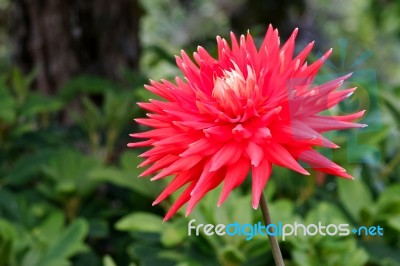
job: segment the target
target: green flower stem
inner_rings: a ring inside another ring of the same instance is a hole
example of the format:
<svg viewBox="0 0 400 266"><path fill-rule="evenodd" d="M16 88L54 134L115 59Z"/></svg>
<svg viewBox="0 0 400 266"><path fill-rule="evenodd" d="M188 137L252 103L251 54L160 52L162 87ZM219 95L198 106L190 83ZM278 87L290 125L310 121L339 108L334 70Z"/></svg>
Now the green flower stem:
<svg viewBox="0 0 400 266"><path fill-rule="evenodd" d="M271 245L274 259L275 261L276 266L285 266L282 256L276 236L271 236L273 235L268 234L269 241ZM263 217L265 223L265 227L272 223L271 220L265 196L263 191L260 200L260 205ZM273 228L271 228L272 232L273 234Z"/></svg>

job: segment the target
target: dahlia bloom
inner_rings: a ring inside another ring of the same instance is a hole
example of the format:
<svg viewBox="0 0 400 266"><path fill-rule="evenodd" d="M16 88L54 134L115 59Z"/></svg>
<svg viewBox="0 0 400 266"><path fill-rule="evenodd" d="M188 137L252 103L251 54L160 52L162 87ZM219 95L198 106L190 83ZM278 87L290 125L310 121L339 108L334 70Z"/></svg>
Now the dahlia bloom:
<svg viewBox="0 0 400 266"><path fill-rule="evenodd" d="M217 37L218 51L218 59L213 58L204 48L199 47L193 55L194 63L184 51L176 59L177 64L184 75L184 79L177 77L174 84L166 80L160 82L150 81L150 85L145 85L146 89L164 99L137 104L148 111L147 118L134 119L138 123L154 128L146 132L131 134L133 138L144 138L149 140L127 144L131 147L153 147L139 156L147 158L139 167L151 165L139 176L145 176L156 173L152 180L157 180L171 175L175 177L154 202L153 205L158 203L180 188L187 186L165 216L166 221L183 205L188 202L186 213L188 215L201 198L223 182L222 191L218 202L218 206L224 202L232 190L243 182L251 170L252 182L252 207L257 208L263 190L271 174L273 164L291 169L305 175L310 175L297 161L302 161L315 170L346 178L352 178L344 169L315 151L313 147L339 148L336 144L326 138L321 134L327 131L361 127L366 125L351 122L363 115L364 111L342 116L326 116L317 114L334 106L351 95L356 88L337 90L351 74L340 77L321 85L312 84L317 73L332 51L332 49L310 65L305 61L313 46L313 42L304 48L297 56L293 56L297 28L285 44L281 47L278 31L269 26L265 37L258 50L251 35L241 36L239 42L231 32L231 47L225 39Z"/></svg>

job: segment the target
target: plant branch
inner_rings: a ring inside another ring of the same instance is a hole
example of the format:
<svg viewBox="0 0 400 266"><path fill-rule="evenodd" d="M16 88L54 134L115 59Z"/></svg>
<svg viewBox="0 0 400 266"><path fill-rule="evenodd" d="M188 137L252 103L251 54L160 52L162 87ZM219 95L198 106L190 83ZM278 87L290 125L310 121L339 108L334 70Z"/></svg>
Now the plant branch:
<svg viewBox="0 0 400 266"><path fill-rule="evenodd" d="M282 256L276 236L272 235L268 233L269 242L270 242L272 249L273 255L275 262L276 266L285 266ZM263 217L265 223L265 227L272 223L271 220L265 196L263 191L260 200L260 205ZM274 231L273 228L272 227L270 231L273 235Z"/></svg>

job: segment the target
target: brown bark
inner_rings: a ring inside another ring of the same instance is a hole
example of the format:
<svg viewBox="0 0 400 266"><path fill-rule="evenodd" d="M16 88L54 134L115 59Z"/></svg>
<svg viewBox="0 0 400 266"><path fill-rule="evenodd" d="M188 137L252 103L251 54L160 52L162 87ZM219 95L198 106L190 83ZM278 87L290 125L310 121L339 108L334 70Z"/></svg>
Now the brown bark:
<svg viewBox="0 0 400 266"><path fill-rule="evenodd" d="M142 12L137 0L84 0L14 0L11 15L11 35L13 39L13 59L23 70L28 71L35 67L39 67L40 71L37 78L37 87L48 94L53 94L67 81L75 74L95 74L104 75L110 78L117 78L121 67L137 68L140 49L138 35L139 18Z"/></svg>

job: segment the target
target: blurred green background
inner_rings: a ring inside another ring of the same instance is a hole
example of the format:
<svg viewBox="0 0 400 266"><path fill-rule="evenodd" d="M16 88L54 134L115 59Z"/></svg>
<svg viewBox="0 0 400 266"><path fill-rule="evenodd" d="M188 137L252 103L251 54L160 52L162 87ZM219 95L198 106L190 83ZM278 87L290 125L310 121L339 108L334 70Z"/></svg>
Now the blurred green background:
<svg viewBox="0 0 400 266"><path fill-rule="evenodd" d="M166 184L164 180L151 182L147 179L138 179L139 150L127 150L128 133L147 130L133 122L133 118L146 115L135 103L153 97L142 87L149 79L172 78L179 74L173 58L182 48L192 53L200 44L215 55L216 50L215 35L227 37L230 31L241 34L249 30L258 42L262 39L269 22L279 29L283 41L296 26L300 29L297 52L314 39L317 43L311 61L333 46L335 52L321 72L321 80L347 72L355 73L347 85L359 86L355 95L329 112L333 114L365 109L369 110L361 122L370 124L368 128L335 133L328 135L343 148L333 151L320 151L344 166L356 178L353 182L313 172L309 178L276 167L266 189L273 221L313 223L347 223L355 227L377 225L384 227L384 236L308 237L290 237L280 244L287 265L307 266L312 265L400 265L400 2L385 0L298 0L294 1L196 0L122 0L118 1L0 0L0 266L132 265L273 265L272 253L265 237L259 237L247 242L244 236L230 237L187 236L187 222L193 218L199 223L254 223L262 220L260 211L251 209L249 181L236 190L222 207L216 208L218 191L210 193L187 219L180 211L171 221L162 224L162 218L173 199L152 208L151 203Z"/></svg>

